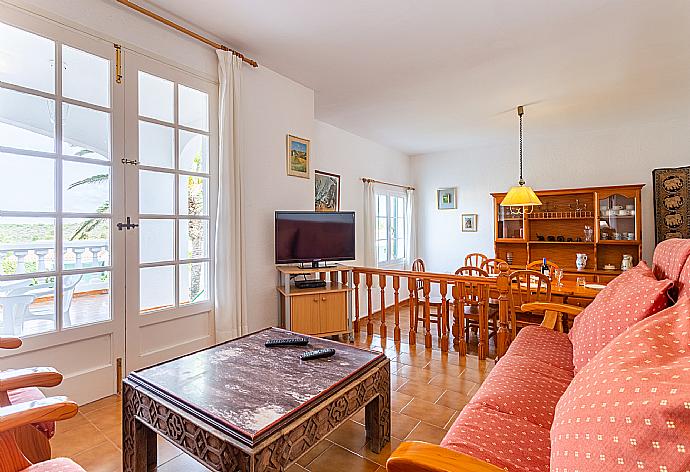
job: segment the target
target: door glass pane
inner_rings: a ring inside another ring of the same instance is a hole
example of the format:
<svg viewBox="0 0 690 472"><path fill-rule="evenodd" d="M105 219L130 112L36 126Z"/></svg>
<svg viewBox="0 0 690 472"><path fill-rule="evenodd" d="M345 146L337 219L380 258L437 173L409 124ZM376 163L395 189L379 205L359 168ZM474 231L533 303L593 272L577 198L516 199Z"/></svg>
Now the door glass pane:
<svg viewBox="0 0 690 472"><path fill-rule="evenodd" d="M55 163L54 159L33 157L4 153L0 153L0 210L17 211L40 211L49 212L55 210L54 199L54 179Z"/></svg>
<svg viewBox="0 0 690 472"><path fill-rule="evenodd" d="M173 82L140 71L138 79L139 88L138 93L139 115L172 123L174 120L174 86Z"/></svg>
<svg viewBox="0 0 690 472"><path fill-rule="evenodd" d="M111 319L110 299L111 295L111 279L109 271L63 276L63 296L62 325L66 328L106 321Z"/></svg>
<svg viewBox="0 0 690 472"><path fill-rule="evenodd" d="M179 222L180 231L179 242L179 258L183 260L187 259L202 258L208 257L208 245L209 247L208 232L209 224L208 220L187 220L181 219Z"/></svg>
<svg viewBox="0 0 690 472"><path fill-rule="evenodd" d="M385 241L377 241L376 246L377 244L377 261L381 262L387 260L387 241L383 240Z"/></svg>
<svg viewBox="0 0 690 472"><path fill-rule="evenodd" d="M83 157L92 159L109 160L111 147L110 114L100 111L71 104L63 103L63 136L62 153L66 155Z"/></svg>
<svg viewBox="0 0 690 472"><path fill-rule="evenodd" d="M179 92L179 124L187 127L199 129L204 131L208 131L209 118L208 103L208 96L206 93L190 88L183 85L179 85L178 94Z"/></svg>
<svg viewBox="0 0 690 472"><path fill-rule="evenodd" d="M101 267L110 265L110 218L64 218L63 223L63 267L67 269Z"/></svg>
<svg viewBox="0 0 690 472"><path fill-rule="evenodd" d="M174 128L159 125L143 121L139 121L139 160L142 165L169 168L174 168Z"/></svg>
<svg viewBox="0 0 690 472"><path fill-rule="evenodd" d="M208 179L200 177L193 176L179 175L179 215L192 215L203 216L208 215Z"/></svg>
<svg viewBox="0 0 690 472"><path fill-rule="evenodd" d="M6 82L50 93L54 92L55 73L54 69L55 55L55 46L53 41L0 22L0 81Z"/></svg>
<svg viewBox="0 0 690 472"><path fill-rule="evenodd" d="M55 330L55 277L40 277L0 283L0 334L7 335L23 336L42 333Z"/></svg>
<svg viewBox="0 0 690 472"><path fill-rule="evenodd" d="M179 153L180 151L179 168L183 170L202 173L208 172L209 146L209 140L208 136L181 130L179 132Z"/></svg>
<svg viewBox="0 0 690 472"><path fill-rule="evenodd" d="M67 212L90 213L98 213L109 212L110 202L110 167L97 164L63 161L63 210Z"/></svg>
<svg viewBox="0 0 690 472"><path fill-rule="evenodd" d="M49 218L0 217L0 275L6 275L50 271L55 269L55 219ZM10 286L15 282L0 282L0 293L4 287Z"/></svg>
<svg viewBox="0 0 690 472"><path fill-rule="evenodd" d="M144 263L168 261L174 260L174 220L150 219L141 219L139 223L139 242L140 262Z"/></svg>
<svg viewBox="0 0 690 472"><path fill-rule="evenodd" d="M174 214L174 174L140 170L139 173L139 210L141 214Z"/></svg>
<svg viewBox="0 0 690 472"><path fill-rule="evenodd" d="M0 145L17 149L47 152L54 152L55 118L55 104L52 100L6 89L0 88Z"/></svg>
<svg viewBox="0 0 690 472"><path fill-rule="evenodd" d="M194 303L209 300L208 285L208 262L195 263L183 264L179 265L180 271L180 279L179 304L185 304Z"/></svg>
<svg viewBox="0 0 690 472"><path fill-rule="evenodd" d="M163 266L159 267L140 268L140 312L152 311L174 306L175 302L174 298L175 276L174 266Z"/></svg>
<svg viewBox="0 0 690 472"><path fill-rule="evenodd" d="M385 240L387 237L387 223L386 218L377 218L376 220L377 224L377 228L376 239L379 240Z"/></svg>
<svg viewBox="0 0 690 472"><path fill-rule="evenodd" d="M110 61L101 57L68 46L62 45L62 53L63 95L66 97L106 107L110 106L110 75L109 71Z"/></svg>

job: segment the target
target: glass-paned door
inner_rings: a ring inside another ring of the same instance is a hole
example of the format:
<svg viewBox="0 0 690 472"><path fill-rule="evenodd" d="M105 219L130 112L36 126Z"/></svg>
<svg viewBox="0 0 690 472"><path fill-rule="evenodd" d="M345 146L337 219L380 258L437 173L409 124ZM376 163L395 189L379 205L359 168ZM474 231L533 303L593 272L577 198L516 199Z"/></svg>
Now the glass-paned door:
<svg viewBox="0 0 690 472"><path fill-rule="evenodd" d="M126 160L131 163L126 169L127 193L127 215L136 227L127 232L127 370L135 369L209 344L212 340L212 240L216 162L216 130L211 117L216 117L217 85L180 70L129 52L126 61Z"/></svg>
<svg viewBox="0 0 690 472"><path fill-rule="evenodd" d="M124 240L113 233L113 221L118 219L123 209L123 176L115 158L122 150L115 118L122 111L122 93L112 84L115 50L112 44L75 33L37 19L7 14L0 18L0 335L19 336L24 340L23 354L3 353L8 359L0 359L0 369L30 364L30 351L38 350L66 375L85 384L77 398L93 399L114 392L116 358L123 356L124 266L120 257ZM72 352L57 346L73 346ZM79 360L72 355L80 352Z"/></svg>

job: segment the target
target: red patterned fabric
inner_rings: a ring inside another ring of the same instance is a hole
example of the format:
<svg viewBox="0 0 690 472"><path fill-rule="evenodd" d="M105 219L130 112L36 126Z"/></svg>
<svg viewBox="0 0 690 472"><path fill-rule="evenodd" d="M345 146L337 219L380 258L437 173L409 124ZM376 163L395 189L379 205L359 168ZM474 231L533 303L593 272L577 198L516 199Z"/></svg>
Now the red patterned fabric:
<svg viewBox="0 0 690 472"><path fill-rule="evenodd" d="M37 387L30 387L26 388L7 391L10 403L14 405L20 403L41 400L45 398L42 392ZM45 422L43 423L34 424L34 427L43 433L49 439L53 437L55 433L55 422Z"/></svg>
<svg viewBox="0 0 690 472"><path fill-rule="evenodd" d="M516 337L510 345L508 353L512 355L538 359L542 362L549 365L572 373L574 369L573 364L573 347L567 335L550 329L539 326L527 326L522 328Z"/></svg>
<svg viewBox="0 0 690 472"><path fill-rule="evenodd" d="M679 276L690 256L690 239L669 239L658 244L655 249L653 257L653 270L654 274L657 279L669 279L674 282L678 281Z"/></svg>
<svg viewBox="0 0 690 472"><path fill-rule="evenodd" d="M507 355L500 360L472 399L473 405L478 403L484 406L522 419L542 428L549 429L552 423L556 404L572 380L573 376L571 372L551 366L534 358L523 357L516 355Z"/></svg>
<svg viewBox="0 0 690 472"><path fill-rule="evenodd" d="M523 472L549 471L550 438L548 429L541 428L525 420L472 402L463 409L457 420L441 442L441 446L475 457L512 472L516 471Z"/></svg>
<svg viewBox="0 0 690 472"><path fill-rule="evenodd" d="M573 361L576 373L613 339L634 324L648 316L665 308L668 302L667 292L674 282L666 279L657 280L652 272L644 262L618 276L603 289L589 306L577 317L568 336L573 346Z"/></svg>
<svg viewBox="0 0 690 472"><path fill-rule="evenodd" d="M684 267L681 273L677 284L678 292L678 297L690 296L690 257Z"/></svg>
<svg viewBox="0 0 690 472"><path fill-rule="evenodd" d="M21 472L85 472L84 469L71 460L66 458L54 459L33 465L25 469Z"/></svg>
<svg viewBox="0 0 690 472"><path fill-rule="evenodd" d="M690 298L683 297L677 304L640 322L617 338L596 355L576 376L558 404L551 433L551 470L555 472L641 470L671 472L690 471L690 340Z"/></svg>

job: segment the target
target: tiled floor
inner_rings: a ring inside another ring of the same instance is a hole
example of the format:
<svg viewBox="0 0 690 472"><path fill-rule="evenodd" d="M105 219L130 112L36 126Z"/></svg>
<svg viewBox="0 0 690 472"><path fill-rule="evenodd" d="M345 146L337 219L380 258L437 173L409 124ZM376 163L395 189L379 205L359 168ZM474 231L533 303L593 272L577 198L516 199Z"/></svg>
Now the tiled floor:
<svg viewBox="0 0 690 472"><path fill-rule="evenodd" d="M458 414L493 367L493 361L479 361L473 355L461 360L456 353L443 354L438 350L425 350L422 346L396 345L389 339L382 340L377 336L368 338L362 333L356 340L356 345L384 352L391 360L392 386L392 442L383 452L374 455L366 446L363 410L345 423L291 467L291 472L382 472L390 452L404 440L418 440L439 443ZM56 437L51 441L55 456L69 456L90 472L121 471L121 401L117 396L112 396L81 407L80 412L75 418L58 424ZM193 472L207 469L159 437L158 472Z"/></svg>

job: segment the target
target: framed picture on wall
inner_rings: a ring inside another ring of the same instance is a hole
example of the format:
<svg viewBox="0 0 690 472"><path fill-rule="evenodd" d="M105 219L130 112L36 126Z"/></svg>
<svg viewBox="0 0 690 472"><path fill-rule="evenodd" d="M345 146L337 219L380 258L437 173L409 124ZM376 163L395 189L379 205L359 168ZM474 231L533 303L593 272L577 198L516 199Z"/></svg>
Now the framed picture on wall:
<svg viewBox="0 0 690 472"><path fill-rule="evenodd" d="M462 232L477 232L477 228L478 216L477 214L461 214L461 222Z"/></svg>
<svg viewBox="0 0 690 472"><path fill-rule="evenodd" d="M310 148L310 141L305 139L290 135L287 134L286 145L287 175L305 178L309 178Z"/></svg>
<svg viewBox="0 0 690 472"><path fill-rule="evenodd" d="M317 170L315 170L315 210L318 212L335 212L339 211L340 195L340 175L330 173Z"/></svg>
<svg viewBox="0 0 690 472"><path fill-rule="evenodd" d="M454 186L453 188L443 188L437 190L437 208L441 210L450 209L457 209L457 190Z"/></svg>

